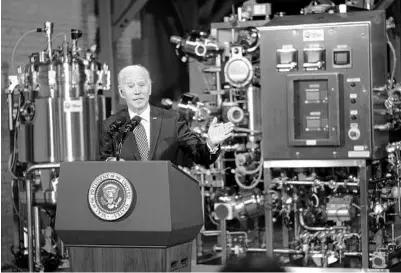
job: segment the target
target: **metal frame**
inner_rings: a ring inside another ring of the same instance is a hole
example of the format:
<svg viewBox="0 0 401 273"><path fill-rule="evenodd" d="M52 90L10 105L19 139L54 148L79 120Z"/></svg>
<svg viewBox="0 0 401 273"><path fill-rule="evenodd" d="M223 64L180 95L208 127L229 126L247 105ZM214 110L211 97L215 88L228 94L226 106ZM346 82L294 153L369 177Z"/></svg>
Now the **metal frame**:
<svg viewBox="0 0 401 273"><path fill-rule="evenodd" d="M34 171L49 169L60 169L60 163L45 163L43 164L39 164L33 165L26 170L25 176L26 196L27 218L27 224L28 246L28 268L29 272L34 272L34 262L37 266L41 266L41 246L37 244L34 246L33 243L34 235L35 237L35 243L40 241L39 235L41 234L40 229L40 224L39 207L33 205L33 191L32 186L33 182L31 176ZM33 255L33 246L35 249L35 262Z"/></svg>
<svg viewBox="0 0 401 273"><path fill-rule="evenodd" d="M362 254L362 269L369 269L369 252L368 248L369 244L368 213L368 197L367 193L368 189L368 177L369 165L366 160L276 160L274 161L264 161L264 188L269 189L272 183L271 172L271 168L309 168L316 167L359 167L359 181L360 179L359 188L360 193L361 223L361 232ZM272 201L271 195L267 195L266 198L265 212L266 244L266 254L269 256L273 256L274 251L273 246L273 232L272 209L269 205Z"/></svg>

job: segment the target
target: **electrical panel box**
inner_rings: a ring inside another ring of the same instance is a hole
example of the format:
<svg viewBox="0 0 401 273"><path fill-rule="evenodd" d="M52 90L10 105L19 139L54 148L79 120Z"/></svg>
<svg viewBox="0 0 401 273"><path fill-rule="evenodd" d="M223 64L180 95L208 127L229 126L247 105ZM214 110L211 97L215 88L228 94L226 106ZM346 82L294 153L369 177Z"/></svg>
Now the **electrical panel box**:
<svg viewBox="0 0 401 273"><path fill-rule="evenodd" d="M371 89L384 86L387 82L386 20L384 11L366 11L343 14L322 14L291 16L274 19L265 26L259 28L261 37L260 46L262 101L263 143L265 160L298 159L373 159L385 156L385 147L389 139L389 133L375 130L373 126L386 123L385 107L383 101L376 100Z"/></svg>

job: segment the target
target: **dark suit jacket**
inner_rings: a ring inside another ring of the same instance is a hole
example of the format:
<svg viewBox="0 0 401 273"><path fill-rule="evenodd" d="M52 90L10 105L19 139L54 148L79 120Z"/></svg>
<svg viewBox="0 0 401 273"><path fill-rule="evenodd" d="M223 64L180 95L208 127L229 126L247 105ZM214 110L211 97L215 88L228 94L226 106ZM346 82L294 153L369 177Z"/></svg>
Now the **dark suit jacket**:
<svg viewBox="0 0 401 273"><path fill-rule="evenodd" d="M189 129L186 122L176 111L166 110L152 106L150 106L150 149L149 160L165 161L170 161L179 166L178 157L179 149L182 149L195 163L207 166L213 163L219 155L219 151L215 154L211 154L204 140L203 140ZM107 132L111 123L118 119L124 118L128 121L130 119L127 107L111 116L102 123L99 142L99 151L98 160L105 160L109 157L114 156L115 148L111 137ZM131 131L127 136L123 144L120 157L125 160L140 160L140 156L133 133Z"/></svg>

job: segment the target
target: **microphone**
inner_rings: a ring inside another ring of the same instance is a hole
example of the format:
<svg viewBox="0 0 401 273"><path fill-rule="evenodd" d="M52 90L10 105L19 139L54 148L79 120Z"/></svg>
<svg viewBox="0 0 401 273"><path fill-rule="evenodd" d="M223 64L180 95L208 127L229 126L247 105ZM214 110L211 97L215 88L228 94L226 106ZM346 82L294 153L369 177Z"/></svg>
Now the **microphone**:
<svg viewBox="0 0 401 273"><path fill-rule="evenodd" d="M124 118L120 118L122 119L118 119L113 122L109 125L109 129L108 129L107 133L111 134L117 132L118 132L118 131L122 125L126 122L126 119Z"/></svg>
<svg viewBox="0 0 401 273"><path fill-rule="evenodd" d="M122 126L120 126L116 133L115 138L115 140L116 142L121 144L124 140L129 131L131 133L134 129L139 123L141 119L139 116L137 116L130 120Z"/></svg>
<svg viewBox="0 0 401 273"><path fill-rule="evenodd" d="M124 129L121 131L125 134L129 133L127 132L132 132L135 128L140 122L141 121L141 117L139 116L135 116L134 118L128 121L125 125Z"/></svg>

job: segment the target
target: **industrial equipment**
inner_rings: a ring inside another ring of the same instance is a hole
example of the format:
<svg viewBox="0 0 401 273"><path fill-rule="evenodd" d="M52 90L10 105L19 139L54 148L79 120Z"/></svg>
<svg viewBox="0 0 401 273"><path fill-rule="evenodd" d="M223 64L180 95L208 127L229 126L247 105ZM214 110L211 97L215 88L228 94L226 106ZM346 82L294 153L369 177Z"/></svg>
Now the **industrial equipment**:
<svg viewBox="0 0 401 273"><path fill-rule="evenodd" d="M261 44L262 104L264 172L265 189L275 191L279 201L273 208L266 211L266 244L268 253L274 253L274 227L269 219L278 215L284 216L286 240L280 245L291 253L298 250L303 258L302 266L310 265L373 268L388 268L398 263L401 252L401 244L396 239L395 226L401 215L399 190L400 176L400 163L391 165L388 161L400 143L389 143L390 131L399 129L399 97L394 95L399 88L388 76L387 59L386 19L384 11L367 11L344 14L332 14L282 17L259 29L261 33ZM273 201L273 195L267 195L267 204Z"/></svg>
<svg viewBox="0 0 401 273"><path fill-rule="evenodd" d="M12 250L15 255L17 267L34 271L53 271L61 265L62 260L68 258L62 243L54 231L55 209L56 211L59 166L62 161L96 161L100 121L105 120L105 98L102 93L110 88L110 74L107 65L98 63L96 45L91 46L87 51L82 51L77 44L82 34L81 30L71 29L71 42L67 41L66 33L53 35L54 23L45 21L44 27L32 30L25 34L14 47L12 58L12 72L17 74L9 76L10 84L8 90L9 126L11 134L11 154L9 160L9 169L12 175L12 182L14 197L14 208L20 219L14 222L19 235L16 239ZM14 71L14 56L19 42L27 35L36 32L44 33L46 40L45 50L31 54L26 65L20 66ZM53 39L61 34L65 37L61 46L53 48Z"/></svg>
<svg viewBox="0 0 401 273"><path fill-rule="evenodd" d="M206 219L205 226L197 238L197 263L224 263L231 253L241 254L247 248L261 248L264 244L263 224L264 206L264 194L260 189L262 184L263 162L261 142L262 125L261 116L261 92L259 66L260 62L259 52L260 36L257 27L267 24L271 6L267 4L246 5L238 14L226 19L226 23L212 23L210 34L193 32L183 37L172 36L170 40L175 45L178 57L185 62L194 59L198 62L189 61L191 92L182 95L178 102L163 99L163 104L179 111L186 117L193 130L202 136L206 136L208 125L214 116L223 122L232 121L236 126L234 136L221 146L221 156L209 170L197 165L187 171L196 177L201 183L201 188L204 199L204 207ZM206 48L203 55L198 54L196 48ZM255 15L263 20L251 21Z"/></svg>
<svg viewBox="0 0 401 273"><path fill-rule="evenodd" d="M179 102L164 103L185 114L193 130L203 136L210 120L216 115L221 121L230 120L236 124L235 135L221 146L222 153L217 163L207 170L197 165L187 171L201 180L201 188L204 198L205 225L197 240L197 262L204 264L224 264L229 256L247 253L260 253L279 256L278 261L287 266L338 267L373 269L389 269L400 262L401 248L400 142L400 133L401 85L393 82L394 74L387 74L387 28L385 11L368 11L337 14L337 7L331 5L328 13L282 16L260 21L241 20L240 13L222 23L212 23L210 34L191 35L180 39L172 37L171 42L176 44L177 53L181 60L195 59L199 62L190 62L190 93L184 95ZM201 58L187 47L189 37L193 47L198 43L213 50ZM390 142L391 133L396 141Z"/></svg>

